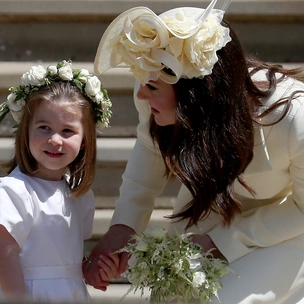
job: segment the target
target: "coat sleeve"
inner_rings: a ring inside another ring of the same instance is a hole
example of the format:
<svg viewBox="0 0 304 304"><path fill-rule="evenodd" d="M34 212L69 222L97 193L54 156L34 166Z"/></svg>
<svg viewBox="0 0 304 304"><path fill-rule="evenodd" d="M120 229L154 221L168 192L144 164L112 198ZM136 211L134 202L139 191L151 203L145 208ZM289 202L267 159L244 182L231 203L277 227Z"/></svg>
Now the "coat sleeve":
<svg viewBox="0 0 304 304"><path fill-rule="evenodd" d="M134 101L139 114L139 123L137 129L137 139L129 160L125 171L122 177L123 181L120 190L120 196L116 203L115 211L112 218L111 225L122 224L126 225L132 228L138 233L145 229L150 219L154 206L155 198L162 193L167 182L165 174L165 165L157 147L152 141L149 134L149 121L151 113L147 102L142 100L137 99L136 94L138 87L137 83L134 92Z"/></svg>
<svg viewBox="0 0 304 304"><path fill-rule="evenodd" d="M296 111L292 117L289 130L284 131L287 135L287 141L283 140L284 137L283 132L278 132L276 140L283 145L286 141L286 154L289 159L289 166L286 171L289 176L291 188L290 194L269 204L260 206L250 210L237 217L229 228L217 227L208 233L218 248L230 263L260 247L269 247L283 242L304 233L304 127L303 123L304 119L304 96L302 92L302 97L294 101L292 111ZM263 187L270 187L276 180L269 180ZM283 174L279 169L275 174Z"/></svg>

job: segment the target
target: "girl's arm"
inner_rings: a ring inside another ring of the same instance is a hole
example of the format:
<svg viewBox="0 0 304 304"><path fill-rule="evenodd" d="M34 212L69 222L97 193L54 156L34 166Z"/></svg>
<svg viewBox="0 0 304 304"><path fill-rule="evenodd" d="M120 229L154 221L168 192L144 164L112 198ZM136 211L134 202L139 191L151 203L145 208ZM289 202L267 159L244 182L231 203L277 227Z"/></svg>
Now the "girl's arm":
<svg viewBox="0 0 304 304"><path fill-rule="evenodd" d="M0 283L3 293L6 298L13 298L24 297L25 293L25 288L24 277L21 265L19 260L19 256L20 248L18 244L15 240L3 225L0 225Z"/></svg>

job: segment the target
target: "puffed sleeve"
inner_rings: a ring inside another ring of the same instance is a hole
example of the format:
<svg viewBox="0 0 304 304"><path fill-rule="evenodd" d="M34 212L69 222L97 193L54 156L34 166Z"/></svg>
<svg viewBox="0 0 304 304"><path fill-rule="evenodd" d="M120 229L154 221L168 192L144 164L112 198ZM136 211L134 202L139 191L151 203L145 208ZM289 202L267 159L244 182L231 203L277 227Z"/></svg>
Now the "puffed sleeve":
<svg viewBox="0 0 304 304"><path fill-rule="evenodd" d="M275 126L270 131L276 134L277 150L286 150L285 154L288 159L289 166L286 170L281 170L274 171L274 174L286 174L290 180L292 186L290 194L269 204L249 210L243 214L237 217L229 229L218 227L209 232L208 234L218 248L230 263L253 251L259 247L267 247L275 245L304 233L304 123L304 92L301 96L293 102L291 120L288 124L289 129L284 131L281 127ZM271 188L272 183L276 183L276 175L263 186ZM281 133L274 129L277 128Z"/></svg>
<svg viewBox="0 0 304 304"><path fill-rule="evenodd" d="M149 120L151 113L147 102L137 99L136 94L138 87L138 82L134 91L134 97L135 105L139 113L139 123L137 129L137 139L129 160L125 171L122 177L123 181L120 190L120 196L116 203L115 211L112 218L111 225L119 224L123 224L132 228L138 233L144 230L148 223L154 207L155 198L163 192L167 179L165 176L165 165L157 147L154 146L149 134Z"/></svg>
<svg viewBox="0 0 304 304"><path fill-rule="evenodd" d="M83 203L84 225L83 232L84 240L91 238L92 234L94 217L95 211L95 198L94 194L92 190L90 190L84 195L83 199Z"/></svg>
<svg viewBox="0 0 304 304"><path fill-rule="evenodd" d="M3 225L14 238L21 248L22 247L29 234L31 229L33 225L33 221L34 207L31 198L29 194L24 186L23 182L15 179L11 177L5 177L0 180L0 224Z"/></svg>

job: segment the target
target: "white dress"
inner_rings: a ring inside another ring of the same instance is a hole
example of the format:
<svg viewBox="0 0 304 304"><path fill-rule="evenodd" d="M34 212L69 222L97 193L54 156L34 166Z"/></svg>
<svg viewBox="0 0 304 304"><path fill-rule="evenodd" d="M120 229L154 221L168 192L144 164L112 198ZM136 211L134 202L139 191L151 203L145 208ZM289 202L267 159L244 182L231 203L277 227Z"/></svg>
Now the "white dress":
<svg viewBox="0 0 304 304"><path fill-rule="evenodd" d="M31 177L21 173L17 167L9 176L0 179L0 224L4 226L15 239L21 248L20 259L24 274L27 291L30 299L44 303L56 302L89 303L90 299L85 283L82 276L83 241L91 237L95 203L93 192L89 191L80 198L70 198L68 185L65 180L59 181L50 181ZM0 288L0 300L3 295Z"/></svg>
<svg viewBox="0 0 304 304"><path fill-rule="evenodd" d="M296 96L288 113L282 121L270 127L256 127L255 134L254 158L245 172L245 180L256 190L257 196L253 196L236 182L234 188L245 212L237 216L230 227L222 228L220 217L212 212L207 220L200 221L198 227L192 227L188 230L197 233L207 233L228 261L230 266L239 276L231 273L222 278L223 287L218 294L223 304L256 304L260 303L285 304L304 303L304 92L304 84L289 78L279 84L273 95L263 104L267 107L284 96L289 96L292 92L302 90ZM158 150L153 144L149 135L149 119L151 114L148 103L134 98L139 115L138 138L128 163L120 190L121 195L117 202L111 225L120 224L128 225L139 233L145 229L152 213L155 197L161 194L167 181L164 175L165 169L163 160ZM181 210L191 199L191 193L182 185L174 206L174 213ZM262 119L264 123L274 120L282 114L285 106L281 106ZM186 220L178 223L170 223L169 228L185 232ZM256 77L265 78L261 71ZM215 298L211 303L219 303Z"/></svg>

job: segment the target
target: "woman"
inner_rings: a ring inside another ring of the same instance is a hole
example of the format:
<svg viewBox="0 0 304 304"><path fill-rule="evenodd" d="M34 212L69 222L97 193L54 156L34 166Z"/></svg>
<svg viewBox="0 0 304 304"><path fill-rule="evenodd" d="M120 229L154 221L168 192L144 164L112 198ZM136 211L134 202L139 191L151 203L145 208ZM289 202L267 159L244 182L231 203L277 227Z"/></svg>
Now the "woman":
<svg viewBox="0 0 304 304"><path fill-rule="evenodd" d="M138 82L135 92L135 102L139 115L138 138L124 175L122 185L109 231L94 249L90 257L92 263L84 269L86 280L97 288L105 289L105 281L109 280L103 271L97 272L97 261L99 253L106 256L126 243L133 232L139 233L145 229L152 212L155 197L161 193L167 180L173 175L183 183L172 214L169 229L195 232L193 240L201 245L205 251L213 248L216 256L226 260L239 277L232 273L223 277L223 286L218 295L224 304L249 303L304 303L304 224L304 85L300 74L303 70L288 70L247 57L238 39L228 23L222 20L224 11L212 9L217 1L212 1L206 10L195 8L181 8L169 11L157 16L147 8L133 8L116 18L102 37L96 57L95 66L99 73L119 65L129 66ZM121 256L118 275L125 269L127 256ZM105 260L100 264L104 269L111 268Z"/></svg>

